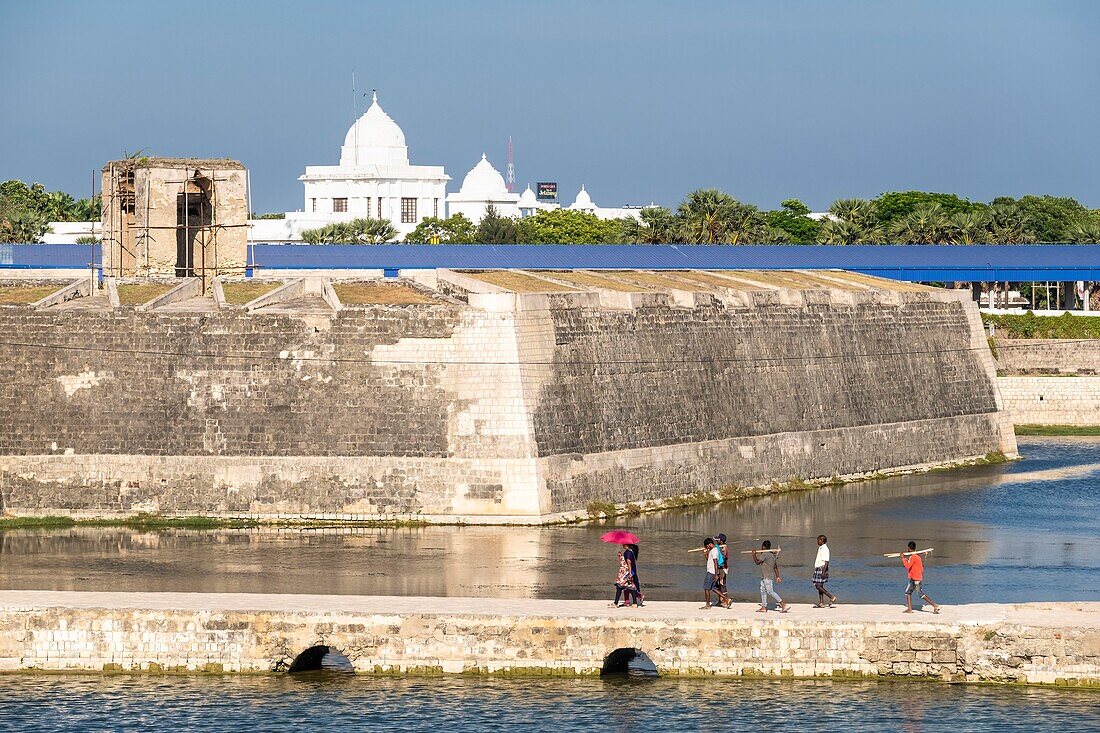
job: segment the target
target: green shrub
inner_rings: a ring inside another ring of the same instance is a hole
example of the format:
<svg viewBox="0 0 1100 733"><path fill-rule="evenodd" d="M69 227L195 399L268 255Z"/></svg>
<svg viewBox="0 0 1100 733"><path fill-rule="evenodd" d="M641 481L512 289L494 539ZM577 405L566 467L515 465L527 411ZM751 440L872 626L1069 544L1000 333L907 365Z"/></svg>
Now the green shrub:
<svg viewBox="0 0 1100 733"><path fill-rule="evenodd" d="M994 324L996 337L1012 339L1091 339L1100 338L1100 317L1094 316L1074 315L1067 313L1060 316L1037 316L1030 310L1023 314L1011 314L997 315L982 313L983 324Z"/></svg>

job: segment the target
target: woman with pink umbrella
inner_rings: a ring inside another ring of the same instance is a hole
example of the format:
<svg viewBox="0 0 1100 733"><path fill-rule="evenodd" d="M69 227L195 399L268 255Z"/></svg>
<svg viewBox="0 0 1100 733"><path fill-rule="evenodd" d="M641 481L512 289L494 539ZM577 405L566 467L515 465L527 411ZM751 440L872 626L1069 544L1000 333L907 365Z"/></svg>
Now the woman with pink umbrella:
<svg viewBox="0 0 1100 733"><path fill-rule="evenodd" d="M624 597L624 605L643 605L644 597L641 593L637 574L638 538L631 533L621 530L615 530L605 533L601 538L602 541L622 545L622 550L618 553L619 567L615 582L616 592L615 599L612 606L619 607L619 597Z"/></svg>

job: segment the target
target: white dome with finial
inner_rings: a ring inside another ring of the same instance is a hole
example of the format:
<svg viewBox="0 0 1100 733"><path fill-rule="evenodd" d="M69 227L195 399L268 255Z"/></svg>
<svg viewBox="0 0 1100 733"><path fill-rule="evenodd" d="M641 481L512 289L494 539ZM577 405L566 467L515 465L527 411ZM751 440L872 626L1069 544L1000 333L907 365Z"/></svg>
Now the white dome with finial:
<svg viewBox="0 0 1100 733"><path fill-rule="evenodd" d="M347 133L341 151L340 165L344 167L353 167L369 165L408 166L409 161L407 148L403 132L396 122L383 111L378 102L376 93L372 93L372 103L366 112L356 120Z"/></svg>
<svg viewBox="0 0 1100 733"><path fill-rule="evenodd" d="M491 164L484 153L480 161L468 172L463 180L459 193L466 197L473 196L483 196L487 198L505 196L509 194L503 177Z"/></svg>
<svg viewBox="0 0 1100 733"><path fill-rule="evenodd" d="M520 208L532 208L537 206L537 199L536 195L529 184L521 195L518 203Z"/></svg>
<svg viewBox="0 0 1100 733"><path fill-rule="evenodd" d="M594 210L596 207L586 190L583 184L574 202L570 207L571 209L586 210Z"/></svg>

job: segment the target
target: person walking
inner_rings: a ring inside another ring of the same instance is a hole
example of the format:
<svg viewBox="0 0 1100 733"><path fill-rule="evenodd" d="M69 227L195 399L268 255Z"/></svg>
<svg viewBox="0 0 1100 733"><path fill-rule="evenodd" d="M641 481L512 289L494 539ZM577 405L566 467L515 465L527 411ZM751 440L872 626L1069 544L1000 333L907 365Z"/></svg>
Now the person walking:
<svg viewBox="0 0 1100 733"><path fill-rule="evenodd" d="M633 597L633 604L639 607L644 606L644 595L641 590L637 567L637 561L639 554L639 548L637 544L624 545L623 557L629 566L631 571L631 577L634 588Z"/></svg>
<svg viewBox="0 0 1100 733"><path fill-rule="evenodd" d="M818 549L816 557L812 579L815 588L819 594L819 602L813 608L833 607L838 598L826 589L825 584L829 579L829 568L831 554L827 544L827 537L820 534L817 538ZM825 602L826 597L830 598L827 606Z"/></svg>
<svg viewBox="0 0 1100 733"><path fill-rule="evenodd" d="M631 595L636 592L636 586L634 585L631 566L625 555L630 545L623 545L623 549L618 552L619 566L614 585L616 589L615 598L611 605L614 607L624 607L631 604ZM624 602L620 605L620 599L622 597Z"/></svg>
<svg viewBox="0 0 1100 733"><path fill-rule="evenodd" d="M727 546L727 539L725 533L718 533L715 537L715 544L718 551L718 569L715 580L717 590L722 594L728 597L727 583L729 560ZM717 597L713 601L714 606L721 604Z"/></svg>
<svg viewBox="0 0 1100 733"><path fill-rule="evenodd" d="M704 579L704 587L705 601L702 609L707 610L711 609L711 592L715 593L721 604L727 608L731 607L732 602L723 592L718 589L716 580L719 570L719 551L712 538L707 536L702 544L706 554L706 569Z"/></svg>
<svg viewBox="0 0 1100 733"><path fill-rule="evenodd" d="M768 612L768 596L774 598L777 603L780 612L787 612L788 608L786 604L775 590L773 583L781 583L781 578L778 560L778 551L772 553L770 540L763 540L760 550L752 549L752 559L758 567L761 576L760 585L761 604L757 612Z"/></svg>
<svg viewBox="0 0 1100 733"><path fill-rule="evenodd" d="M913 540L907 544L908 551L900 555L902 564L907 570L908 583L905 591L906 601L906 608L905 613L913 613L912 604L912 596L915 591L919 597L932 605L934 614L938 614L941 607L932 600L925 592L923 588L923 561L920 553L916 552L916 544Z"/></svg>

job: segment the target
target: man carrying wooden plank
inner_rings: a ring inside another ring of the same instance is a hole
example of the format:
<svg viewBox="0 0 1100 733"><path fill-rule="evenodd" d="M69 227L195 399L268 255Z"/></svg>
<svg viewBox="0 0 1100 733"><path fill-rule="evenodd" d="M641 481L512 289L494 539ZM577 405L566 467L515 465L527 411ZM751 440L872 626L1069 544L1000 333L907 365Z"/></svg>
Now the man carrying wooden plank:
<svg viewBox="0 0 1100 733"><path fill-rule="evenodd" d="M772 552L770 540L764 540L760 550L751 550L753 562L757 565L761 575L760 588L761 605L757 612L768 612L768 597L773 597L778 604L780 612L787 612L787 605L774 589L773 583L781 583L781 578L778 560L778 549Z"/></svg>
<svg viewBox="0 0 1100 733"><path fill-rule="evenodd" d="M908 573L908 583L905 594L907 607L905 613L913 613L912 604L912 593L917 592L920 598L932 605L934 614L939 614L940 606L933 601L924 591L922 586L923 580L923 565L922 554L931 552L932 549L917 551L915 541L909 541L908 546L908 552L900 553L901 561Z"/></svg>

